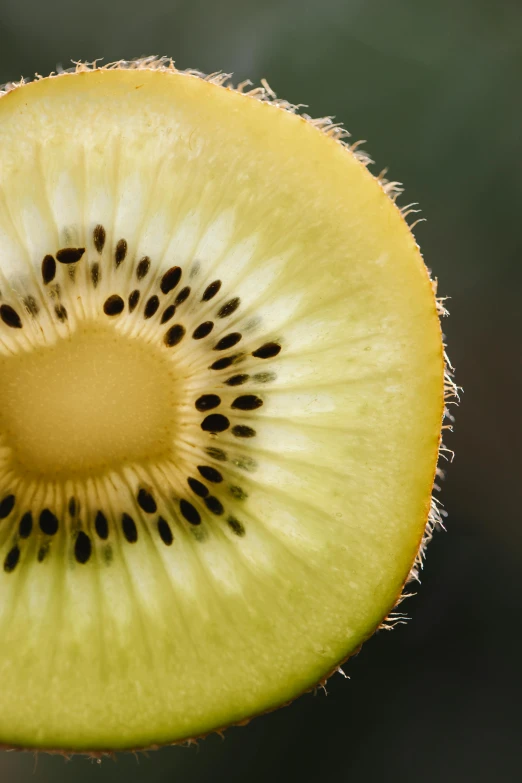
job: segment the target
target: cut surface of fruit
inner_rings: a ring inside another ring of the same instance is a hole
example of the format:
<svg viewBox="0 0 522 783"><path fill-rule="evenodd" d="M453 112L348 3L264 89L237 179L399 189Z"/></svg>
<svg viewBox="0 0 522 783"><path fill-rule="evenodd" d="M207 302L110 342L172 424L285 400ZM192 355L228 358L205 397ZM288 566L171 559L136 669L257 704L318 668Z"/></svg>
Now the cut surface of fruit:
<svg viewBox="0 0 522 783"><path fill-rule="evenodd" d="M393 608L416 558L428 519L444 404L444 353L433 287L410 230L384 187L346 145L291 110L198 77L145 62L140 68L84 69L10 89L0 100L0 744L72 750L113 750L162 744L201 735L283 704L322 680L363 643Z"/></svg>

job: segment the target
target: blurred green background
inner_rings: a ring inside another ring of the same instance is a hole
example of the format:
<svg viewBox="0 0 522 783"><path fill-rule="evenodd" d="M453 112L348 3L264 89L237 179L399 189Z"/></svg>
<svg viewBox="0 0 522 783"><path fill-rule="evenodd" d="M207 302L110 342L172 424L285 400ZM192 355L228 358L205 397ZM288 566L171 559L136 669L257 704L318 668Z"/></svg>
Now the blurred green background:
<svg viewBox="0 0 522 783"><path fill-rule="evenodd" d="M452 314L444 324L457 381L465 389L453 434L445 440L457 453L443 486L442 498L449 513L447 532L435 536L418 594L406 604L413 621L391 634L379 633L345 668L351 679L334 676L325 692L306 695L289 707L189 747L168 748L153 753L92 760L0 751L0 780L8 783L62 781L187 781L362 781L503 783L522 780L520 685L521 644L518 623L522 607L521 344L522 155L521 150L522 2L515 0L241 0L93 0L81 4L65 0L3 0L0 22L0 82L69 66L71 59L128 59L144 54L172 55L178 66L234 72L234 80L266 78L276 92L295 103L307 103L313 116L335 115L357 139L364 138L377 166L407 186L401 204L418 201L427 220L414 230Z"/></svg>

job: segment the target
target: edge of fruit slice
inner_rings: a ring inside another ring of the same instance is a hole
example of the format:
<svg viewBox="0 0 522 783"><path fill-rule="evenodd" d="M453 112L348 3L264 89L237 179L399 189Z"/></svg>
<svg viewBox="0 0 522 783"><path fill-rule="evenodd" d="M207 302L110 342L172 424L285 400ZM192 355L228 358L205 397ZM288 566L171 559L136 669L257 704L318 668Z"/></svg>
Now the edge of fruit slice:
<svg viewBox="0 0 522 783"><path fill-rule="evenodd" d="M375 616L366 618L364 632L358 633L356 645L352 640L346 653L341 652L333 659L330 652L317 649L317 666L305 676L296 676L296 681L277 697L273 695L256 710L246 706L243 716L237 699L230 711L231 718L227 725L240 723L289 701L323 681L360 647L363 642L379 627L388 627L393 621L392 610L402 598L402 589L407 581L417 577L425 546L431 537L434 526L441 520L437 502L430 499L441 442L439 428L436 445L428 447L431 469L428 485L424 491L418 490L423 499L423 515L418 527L418 536L408 551L409 569L403 569L403 575L392 590L381 590L381 602L375 610ZM175 74L178 78L204 80L212 90L227 90L240 93L245 97L261 102L269 112L276 111L297 115L299 108L277 98L265 82L262 87L249 89L246 82L235 90L226 85L229 75L216 74L206 77L195 71L183 72L177 70L171 62L163 59L146 58L132 62L119 62L103 68L81 63L72 71L76 74L115 71L122 73L156 71ZM438 381L440 369L440 394L433 395L431 415L440 422L447 413L446 403L456 396L456 388L453 382L451 367L445 356L438 317L446 313L442 300L436 300L436 283L429 281L429 274L424 265L413 236L409 233L404 219L408 213L408 207L401 211L395 205L396 217L401 215L404 228L399 230L395 224L390 230L401 234L399 243L403 243L405 251L416 257L417 272L424 281L418 283L419 289L431 284L433 301L433 332L428 343L435 349L437 343L435 327L440 341L440 355L432 359L433 385ZM299 115L299 120L329 138L332 145L339 144L345 155L353 157L364 170L370 161L368 157L356 149L356 145L347 145L344 140L346 132L329 118L314 120L305 115ZM88 739L84 745L79 742L70 748L83 752L97 747L101 750L134 749L138 747L155 747L156 743L146 737L142 745L127 738L120 743L115 737L112 742L98 744ZM374 178L379 184L381 192L389 198L370 206L382 210L389 210L389 199L394 202L397 195L401 192L397 184L388 182L382 177ZM336 178L336 187L341 191L335 170L341 159L328 152L325 157L328 170L324 177ZM206 723L203 718L198 725L202 727L193 736L203 736L217 729L211 718ZM292 136L295 126L279 123L278 132ZM158 745L170 743L168 728L158 738ZM177 728L178 741L185 741L193 735ZM7 95L21 85L15 83L6 86L2 94ZM304 142L299 154L314 148L312 143ZM66 80L70 75L66 73L50 77L54 80ZM53 748L52 741L44 740L44 750ZM322 182L318 182L317 200L321 200ZM295 536L297 529L289 521L289 533ZM379 230L383 236L387 230L380 224ZM390 593L385 605L382 596ZM133 85L136 90L143 85L137 84ZM313 551L313 536L309 542Z"/></svg>

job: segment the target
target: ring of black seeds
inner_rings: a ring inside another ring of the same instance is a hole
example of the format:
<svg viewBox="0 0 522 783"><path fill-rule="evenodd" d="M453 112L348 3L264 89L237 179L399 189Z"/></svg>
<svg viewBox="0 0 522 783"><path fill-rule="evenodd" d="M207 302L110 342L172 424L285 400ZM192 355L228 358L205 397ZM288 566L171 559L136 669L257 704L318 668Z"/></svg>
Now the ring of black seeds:
<svg viewBox="0 0 522 783"><path fill-rule="evenodd" d="M103 509L96 510L94 518L84 531L78 499L71 496L65 506L69 517L66 522L49 507L36 512L37 529L49 539L40 544L37 553L37 562L43 562L51 552L50 541L63 528L72 535L74 560L80 565L88 563L94 551L91 534L103 542L109 538L113 525ZM246 534L243 523L227 511L226 504L211 492L204 482L219 486L224 480L224 474L211 465L196 465L200 478L188 475L186 479L187 497L179 497L180 516L194 528L200 526L207 512L214 517L226 516L226 523L231 532L238 536ZM41 278L54 302L54 313L61 322L68 320L67 307L59 300L62 290L60 283L54 282L59 270L57 263L67 268L70 284L74 283L77 266L85 254L85 248L63 247L45 255L41 263ZM152 490L145 487L137 487L135 497L141 521L155 526L160 539L166 547L172 545L174 537L169 520L160 515L156 517L158 506ZM192 403L200 414L213 410L224 404L233 411L253 412L263 405L263 398L249 392L224 401L211 390L200 393ZM210 437L216 437L230 429L231 435L241 439L253 438L257 431L252 427L232 421L222 413L209 413L200 422L200 429ZM209 370L220 371L251 357L258 359L274 359L281 351L280 342L268 341L256 346L247 346L244 352L219 357L210 364ZM32 511L20 509L15 517L16 496L8 491L0 501L0 521L13 516L11 524L16 526L19 543L29 539L35 529ZM146 320L153 317L161 307L161 325L172 319L178 307L188 300L191 294L191 286L185 286L164 303L155 292L148 296L141 315ZM269 371L252 374L246 372L238 373L218 382L230 387L242 386L252 380L257 383L265 383L276 378L275 372ZM155 281L161 295L167 297L177 288L183 275L182 267L172 266ZM130 544L138 542L138 528L132 514L124 512L119 515L121 536ZM103 300L103 312L110 317L120 315L125 309L125 299L117 289ZM242 331L233 331L223 335L204 350L228 351L244 339ZM0 307L0 320L11 329L23 329L23 323L17 308L4 302ZM186 326L181 322L173 325L162 336L163 344L170 348L178 345L186 334ZM237 311L241 303L240 297L231 296L213 312L218 319L226 319ZM140 282L154 271L154 261L146 254L137 261L134 270L136 280ZM9 573L15 569L22 555L21 547L14 542L4 558L4 572ZM201 340L211 335L215 325L214 320L204 320L192 330L192 339ZM106 229L99 223L93 230L92 239L96 252L101 256L106 244ZM128 256L128 243L121 237L113 248L114 267L119 267ZM102 279L103 258L99 261L89 262L88 277L95 290ZM200 299L201 304L209 302L222 290L222 280L215 280L207 285ZM256 470L256 461L244 453L231 460L237 468L248 471ZM35 296L27 295L22 299L25 312L37 318L41 309ZM209 446L204 450L211 459L224 463L229 459L223 448ZM244 501L249 496L238 484L228 484L227 491L235 501ZM140 303L141 291L137 288L127 295L128 312L133 313ZM106 543L101 551L103 559L108 565L113 559L113 549ZM246 327L248 333L262 321L251 318ZM193 279L201 270L198 261L189 271ZM189 500L191 492L195 503Z"/></svg>

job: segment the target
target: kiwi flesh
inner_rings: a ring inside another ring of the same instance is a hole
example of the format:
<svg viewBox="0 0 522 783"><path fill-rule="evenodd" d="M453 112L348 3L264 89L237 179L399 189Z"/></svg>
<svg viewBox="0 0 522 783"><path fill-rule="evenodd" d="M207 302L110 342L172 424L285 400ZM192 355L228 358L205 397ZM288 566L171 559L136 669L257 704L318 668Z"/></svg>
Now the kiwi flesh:
<svg viewBox="0 0 522 783"><path fill-rule="evenodd" d="M264 89L226 88L224 77L177 71L170 63L149 59L105 68L79 66L72 72L6 88L0 103L0 743L13 747L98 751L154 746L202 735L284 704L334 672L389 615L418 564L423 543L437 517L431 498L446 398L454 388L446 372L435 288L389 185L369 173L366 159L342 142L342 131L329 120L311 121Z"/></svg>

